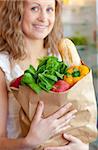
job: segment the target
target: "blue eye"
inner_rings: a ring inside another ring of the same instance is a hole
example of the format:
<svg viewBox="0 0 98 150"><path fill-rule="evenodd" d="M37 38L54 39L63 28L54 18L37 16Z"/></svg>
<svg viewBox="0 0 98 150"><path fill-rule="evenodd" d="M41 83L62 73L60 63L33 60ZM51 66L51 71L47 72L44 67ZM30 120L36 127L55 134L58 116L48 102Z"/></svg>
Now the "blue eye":
<svg viewBox="0 0 98 150"><path fill-rule="evenodd" d="M31 10L36 12L40 9L36 6L34 7L32 7Z"/></svg>
<svg viewBox="0 0 98 150"><path fill-rule="evenodd" d="M48 9L47 7L47 12L51 13L52 12L55 10L51 7L49 7Z"/></svg>

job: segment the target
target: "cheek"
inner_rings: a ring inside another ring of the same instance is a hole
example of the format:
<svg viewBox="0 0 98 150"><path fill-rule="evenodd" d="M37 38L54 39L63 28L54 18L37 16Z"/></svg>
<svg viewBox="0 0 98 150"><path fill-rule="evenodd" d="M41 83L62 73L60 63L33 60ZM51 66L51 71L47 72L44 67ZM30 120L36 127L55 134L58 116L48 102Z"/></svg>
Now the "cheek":
<svg viewBox="0 0 98 150"><path fill-rule="evenodd" d="M26 23L29 21L24 19L22 22L22 32L25 34L27 34L29 30L30 27L28 25L30 24Z"/></svg>
<svg viewBox="0 0 98 150"><path fill-rule="evenodd" d="M31 24L30 16L26 15L24 15L22 22L22 29L23 31L29 29Z"/></svg>
<svg viewBox="0 0 98 150"><path fill-rule="evenodd" d="M50 23L53 28L55 21L55 16L52 16L50 19Z"/></svg>
<svg viewBox="0 0 98 150"><path fill-rule="evenodd" d="M22 21L22 30L24 30L27 20L24 14Z"/></svg>
<svg viewBox="0 0 98 150"><path fill-rule="evenodd" d="M25 18L23 18L22 23L22 31L24 31L26 27L26 23Z"/></svg>
<svg viewBox="0 0 98 150"><path fill-rule="evenodd" d="M26 10L24 11L23 22L22 20L23 24L29 24L32 16L31 15L30 11Z"/></svg>

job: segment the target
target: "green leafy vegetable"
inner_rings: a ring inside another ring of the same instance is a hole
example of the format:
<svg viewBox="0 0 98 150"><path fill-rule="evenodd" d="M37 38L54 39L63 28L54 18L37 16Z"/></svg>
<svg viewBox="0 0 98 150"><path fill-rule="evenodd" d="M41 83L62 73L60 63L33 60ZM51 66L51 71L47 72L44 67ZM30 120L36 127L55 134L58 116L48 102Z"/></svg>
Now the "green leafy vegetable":
<svg viewBox="0 0 98 150"><path fill-rule="evenodd" d="M43 59L39 59L39 64L36 70L31 64L29 67L24 73L23 77L21 81L22 86L23 85L27 85L31 88L37 93L40 93L41 89L42 89L48 92L52 88L55 83L56 82L60 79L63 79L65 73L67 68L67 65L65 64L61 61L59 61L57 57L53 56L49 56L45 57L41 58Z"/></svg>

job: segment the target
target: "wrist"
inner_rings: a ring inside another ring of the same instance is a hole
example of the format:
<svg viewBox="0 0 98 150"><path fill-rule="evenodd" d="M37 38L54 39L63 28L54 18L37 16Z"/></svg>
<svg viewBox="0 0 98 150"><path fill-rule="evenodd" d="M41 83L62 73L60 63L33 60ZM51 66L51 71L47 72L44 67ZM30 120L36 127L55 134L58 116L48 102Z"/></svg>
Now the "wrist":
<svg viewBox="0 0 98 150"><path fill-rule="evenodd" d="M24 142L26 148L34 149L38 147L40 146L36 143L35 142L35 141L32 137L32 142L28 136L25 137L23 142Z"/></svg>

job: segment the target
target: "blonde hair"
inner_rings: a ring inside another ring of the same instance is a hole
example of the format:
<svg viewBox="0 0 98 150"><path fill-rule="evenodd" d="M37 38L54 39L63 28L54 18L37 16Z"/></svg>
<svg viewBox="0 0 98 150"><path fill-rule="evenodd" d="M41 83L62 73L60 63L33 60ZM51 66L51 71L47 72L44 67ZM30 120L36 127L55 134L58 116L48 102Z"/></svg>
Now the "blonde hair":
<svg viewBox="0 0 98 150"><path fill-rule="evenodd" d="M55 23L53 28L51 32L45 39L45 40L44 44L46 48L50 48L53 54L57 54L58 52L58 43L61 38L63 38L63 29L61 20L61 16L62 10L61 12L62 9L61 0L56 0L55 15Z"/></svg>
<svg viewBox="0 0 98 150"><path fill-rule="evenodd" d="M18 59L22 58L27 55L26 54L24 50L23 31L22 33L21 27L21 23L23 15L23 0L16 0L12 1L8 0L3 0L5 1L0 1L0 36L0 51L8 51L8 52L12 57L14 59ZM46 48L50 48L52 51L52 53L57 53L57 48L58 42L63 35L62 32L61 23L60 19L62 18L60 17L61 11L61 4L59 0L56 0L56 14L55 23L53 28L51 32L44 40L44 47Z"/></svg>

